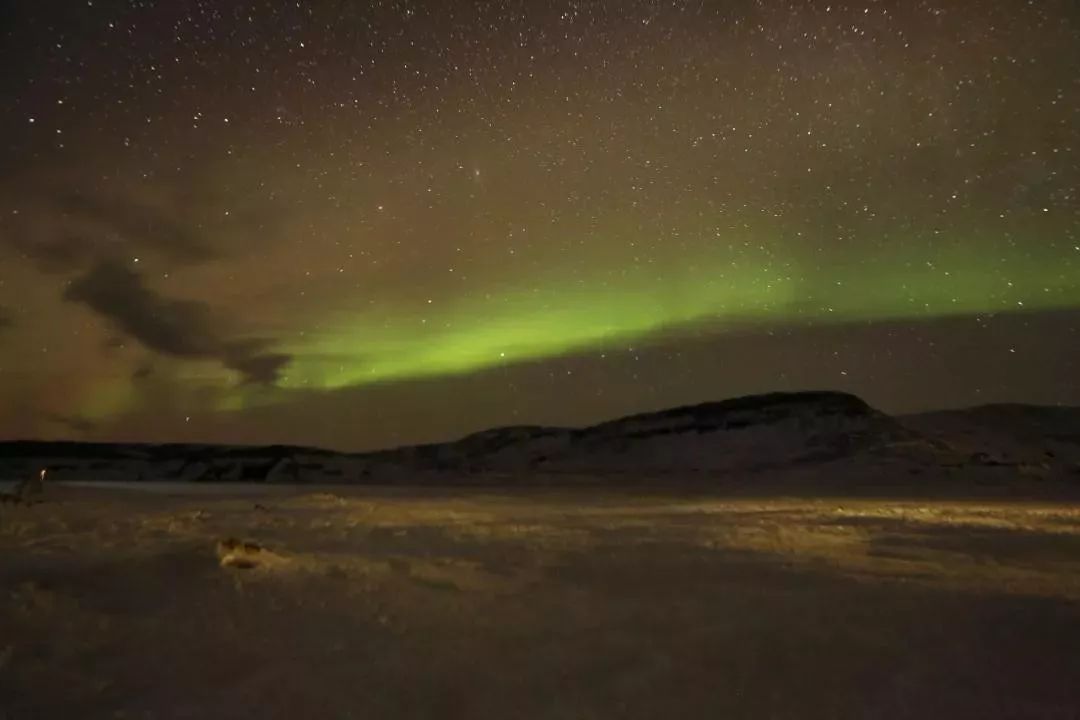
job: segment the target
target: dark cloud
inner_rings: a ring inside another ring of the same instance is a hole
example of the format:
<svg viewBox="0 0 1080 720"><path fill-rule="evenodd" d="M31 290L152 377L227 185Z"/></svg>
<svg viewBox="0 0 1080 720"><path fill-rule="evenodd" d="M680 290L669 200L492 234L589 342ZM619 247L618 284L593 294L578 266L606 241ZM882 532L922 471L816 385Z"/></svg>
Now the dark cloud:
<svg viewBox="0 0 1080 720"><path fill-rule="evenodd" d="M103 186L98 179L57 169L51 173L35 172L0 174L0 214L6 219L0 230L0 248L5 247L32 261L41 272L52 274L73 274L104 260L124 262L135 256L153 257L161 266L174 268L202 264L266 246L284 225L285 216L279 203L262 197L227 198L197 179L148 181L144 183L118 182Z"/></svg>
<svg viewBox="0 0 1080 720"><path fill-rule="evenodd" d="M281 371L292 359L289 355L269 351L269 341L230 338L207 304L199 301L170 299L162 296L146 285L137 273L115 262L103 261L73 281L64 294L64 300L83 304L107 319L119 330L153 351L178 358L215 360L243 375L245 381L270 384L277 380Z"/></svg>
<svg viewBox="0 0 1080 720"><path fill-rule="evenodd" d="M12 234L6 243L25 256L33 260L39 270L48 274L57 274L71 272L76 270L90 260L93 254L91 242L85 237L80 237L62 231L55 234L33 233Z"/></svg>
<svg viewBox="0 0 1080 720"><path fill-rule="evenodd" d="M232 198L229 203L206 182L163 180L134 184L124 181L105 183L88 179L84 174L55 169L51 171L0 173L0 214L6 221L0 228L0 251L7 250L32 263L39 272L73 278L63 299L84 304L110 320L120 335L107 341L107 350L121 349L130 337L153 351L179 358L216 359L241 374L248 382L273 383L290 358L270 351L270 343L237 339L203 302L169 300L145 285L137 274L124 268L138 257L159 271L202 265L245 252L247 241L256 236L265 242L281 227L282 213L264 199ZM8 318L0 313L0 330Z"/></svg>
<svg viewBox="0 0 1080 720"><path fill-rule="evenodd" d="M97 425L91 421L81 417L75 416L68 416L52 413L45 416L46 420L54 424L59 425L72 432L84 435L91 433L96 429Z"/></svg>
<svg viewBox="0 0 1080 720"><path fill-rule="evenodd" d="M12 326L14 323L13 315L8 309L3 306L0 306L0 332Z"/></svg>
<svg viewBox="0 0 1080 720"><path fill-rule="evenodd" d="M40 271L51 274L64 274L76 272L95 262L107 259L119 260L150 253L170 265L189 265L207 262L220 256L212 247L201 227L202 217L212 214L206 207L195 207L185 200L169 194L149 196L134 192L113 196L70 189L37 188L19 188L13 212L8 213L9 221L0 235L0 242L33 261Z"/></svg>
<svg viewBox="0 0 1080 720"><path fill-rule="evenodd" d="M132 380L137 381L144 380L150 377L153 373L154 369L152 364L148 362L138 365L132 373Z"/></svg>
<svg viewBox="0 0 1080 720"><path fill-rule="evenodd" d="M65 216L85 225L98 226L104 235L120 238L133 245L158 252L167 259L186 264L206 262L217 256L193 221L190 208L183 207L188 204L182 201L174 204L156 205L129 198L110 198L66 190L55 197L55 205Z"/></svg>

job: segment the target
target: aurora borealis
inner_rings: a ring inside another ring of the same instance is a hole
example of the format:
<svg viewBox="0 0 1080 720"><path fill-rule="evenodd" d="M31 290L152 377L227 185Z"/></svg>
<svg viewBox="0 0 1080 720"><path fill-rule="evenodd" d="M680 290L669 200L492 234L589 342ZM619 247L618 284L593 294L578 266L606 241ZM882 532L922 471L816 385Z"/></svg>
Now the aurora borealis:
<svg viewBox="0 0 1080 720"><path fill-rule="evenodd" d="M755 392L813 387L849 390L890 412L1001 401L1080 404L1080 10L1071 0L932 3L882 2L454 2L49 1L3 4L0 129L0 436L303 444L354 449L441 439L504 423L585 423L628 412Z"/></svg>

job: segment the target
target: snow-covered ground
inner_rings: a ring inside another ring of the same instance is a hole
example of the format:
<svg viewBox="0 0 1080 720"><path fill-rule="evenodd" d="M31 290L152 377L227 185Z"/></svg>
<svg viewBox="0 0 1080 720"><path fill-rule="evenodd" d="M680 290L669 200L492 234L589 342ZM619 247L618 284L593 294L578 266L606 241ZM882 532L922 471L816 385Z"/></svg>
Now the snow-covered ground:
<svg viewBox="0 0 1080 720"><path fill-rule="evenodd" d="M1042 502L741 498L604 490L448 490L143 484L130 488L50 484L39 505L0 505L0 718L717 718L1074 718L1080 711L1080 506Z"/></svg>

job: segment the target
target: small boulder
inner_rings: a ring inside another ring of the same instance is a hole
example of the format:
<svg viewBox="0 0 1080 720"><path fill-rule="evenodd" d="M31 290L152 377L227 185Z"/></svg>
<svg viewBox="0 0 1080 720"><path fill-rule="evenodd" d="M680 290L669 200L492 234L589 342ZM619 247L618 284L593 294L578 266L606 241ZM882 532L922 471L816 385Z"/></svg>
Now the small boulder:
<svg viewBox="0 0 1080 720"><path fill-rule="evenodd" d="M283 558L256 542L229 537L219 541L217 545L217 556L222 567L241 569L252 569L280 562Z"/></svg>

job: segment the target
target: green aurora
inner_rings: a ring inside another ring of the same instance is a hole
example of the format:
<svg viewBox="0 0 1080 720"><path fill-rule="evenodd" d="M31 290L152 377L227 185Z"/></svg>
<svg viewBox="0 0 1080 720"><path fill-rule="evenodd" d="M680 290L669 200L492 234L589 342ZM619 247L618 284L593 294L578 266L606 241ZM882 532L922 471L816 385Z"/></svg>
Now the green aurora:
<svg viewBox="0 0 1080 720"><path fill-rule="evenodd" d="M978 247L960 247L915 258L882 258L850 268L821 274L812 282L793 280L793 273L777 274L764 257L724 263L711 258L685 267L671 266L664 272L631 268L612 281L611 274L569 282L553 277L526 290L509 291L479 300L460 299L447 305L407 312L381 309L352 317L338 317L316 339L288 348L296 359L281 383L287 388L335 389L348 386L465 373L503 364L548 358L570 353L645 342L677 332L700 331L719 333L746 323L837 323L939 318L1080 307L1080 263L1064 264L1014 249L988 254L985 241Z"/></svg>

